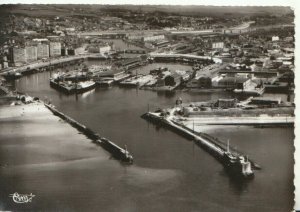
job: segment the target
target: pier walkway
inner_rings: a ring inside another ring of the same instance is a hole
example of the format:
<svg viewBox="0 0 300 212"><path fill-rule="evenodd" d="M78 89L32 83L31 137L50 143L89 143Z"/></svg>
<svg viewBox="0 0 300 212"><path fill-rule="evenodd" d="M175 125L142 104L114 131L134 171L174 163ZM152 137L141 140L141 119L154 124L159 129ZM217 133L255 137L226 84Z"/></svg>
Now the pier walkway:
<svg viewBox="0 0 300 212"><path fill-rule="evenodd" d="M94 142L100 145L106 150L110 153L112 154L112 156L124 162L129 162L127 163L132 164L133 160L133 156L127 151L126 146L125 149L124 149L120 147L116 144L103 137L101 137L90 129L84 125L76 121L70 117L59 111L52 105L48 104L43 104L55 115L61 118L67 122L75 128L84 134Z"/></svg>
<svg viewBox="0 0 300 212"><path fill-rule="evenodd" d="M173 116L172 115L175 109L172 109L169 116L160 116L160 113L157 113L149 112L143 115L142 117L149 120L159 124L163 124L168 127L169 127L177 133L182 135L190 139L191 139L197 144L202 147L214 156L219 160L223 160L222 159L226 151L226 148L224 143L217 139L207 134L203 133L198 133L177 122L173 120ZM259 165L255 162L254 161L249 159L249 161L254 169L261 169L260 165ZM237 155L242 155L242 153L240 152L235 151L236 156Z"/></svg>
<svg viewBox="0 0 300 212"><path fill-rule="evenodd" d="M51 60L47 61L37 61L33 63L25 65L18 67L10 67L6 69L4 69L0 71L0 75L7 73L11 71L19 72L21 73L33 70L37 70L43 68L60 65L60 64L64 64L80 60L83 60L89 58L105 58L103 55L99 54L85 54L83 55L77 55L60 58L51 58Z"/></svg>

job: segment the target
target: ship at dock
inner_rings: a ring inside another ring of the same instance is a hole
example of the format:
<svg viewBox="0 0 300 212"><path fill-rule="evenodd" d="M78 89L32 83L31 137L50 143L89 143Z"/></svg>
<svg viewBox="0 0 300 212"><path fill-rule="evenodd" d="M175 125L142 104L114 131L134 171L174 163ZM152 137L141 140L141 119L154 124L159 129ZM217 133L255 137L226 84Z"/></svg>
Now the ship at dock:
<svg viewBox="0 0 300 212"><path fill-rule="evenodd" d="M113 82L114 84L114 79L112 78L106 77L108 78L102 78L99 80L95 82L101 87L108 87L112 86Z"/></svg>
<svg viewBox="0 0 300 212"><path fill-rule="evenodd" d="M83 93L87 91L91 90L96 87L96 83L93 81L72 82L70 81L61 81L57 79L50 79L50 86L54 88L67 94L75 94Z"/></svg>

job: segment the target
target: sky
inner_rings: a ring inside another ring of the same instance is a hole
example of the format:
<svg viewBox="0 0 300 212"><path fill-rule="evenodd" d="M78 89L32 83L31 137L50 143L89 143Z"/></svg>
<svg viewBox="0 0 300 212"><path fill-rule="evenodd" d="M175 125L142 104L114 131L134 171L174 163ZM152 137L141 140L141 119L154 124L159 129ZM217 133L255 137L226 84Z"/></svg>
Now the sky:
<svg viewBox="0 0 300 212"><path fill-rule="evenodd" d="M86 1L80 0L44 0L46 1L38 0L2 0L0 4L17 3L28 3L26 4L35 3L51 4L58 3L56 4L62 3L66 4L70 3L75 4L99 4L101 1L101 4L153 4L158 5L162 4L183 5L217 5L221 6L224 5L228 6L232 5L241 6L290 6L295 7L297 0L249 0L245 1L237 0L215 0L211 1L205 0L191 0L187 1L177 0L100 0L102 1L96 0L84 0Z"/></svg>

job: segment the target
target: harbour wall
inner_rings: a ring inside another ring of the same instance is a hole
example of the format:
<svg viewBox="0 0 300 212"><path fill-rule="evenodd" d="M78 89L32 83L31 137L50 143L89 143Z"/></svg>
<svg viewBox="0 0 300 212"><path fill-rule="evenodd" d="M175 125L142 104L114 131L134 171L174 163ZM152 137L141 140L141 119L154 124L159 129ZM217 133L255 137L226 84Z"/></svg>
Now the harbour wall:
<svg viewBox="0 0 300 212"><path fill-rule="evenodd" d="M101 137L90 129L84 125L80 123L68 116L54 108L54 106L45 103L45 106L55 115L59 117L68 122L68 123L79 131L83 133L90 139L95 143L99 144L106 150L114 157L124 162L127 162L132 163L132 155L125 149L123 149L114 143L105 138Z"/></svg>
<svg viewBox="0 0 300 212"><path fill-rule="evenodd" d="M150 112L143 114L141 117L152 122L159 126L163 126L167 127L176 133L187 138L191 140L196 144L205 150L223 164L223 157L226 150L225 144L217 139L207 134L194 132L190 129L184 126L166 118L160 116ZM249 160L251 164L254 169L261 169L260 165L255 162L251 159L249 159ZM235 151L236 154L240 154L241 155L243 153Z"/></svg>

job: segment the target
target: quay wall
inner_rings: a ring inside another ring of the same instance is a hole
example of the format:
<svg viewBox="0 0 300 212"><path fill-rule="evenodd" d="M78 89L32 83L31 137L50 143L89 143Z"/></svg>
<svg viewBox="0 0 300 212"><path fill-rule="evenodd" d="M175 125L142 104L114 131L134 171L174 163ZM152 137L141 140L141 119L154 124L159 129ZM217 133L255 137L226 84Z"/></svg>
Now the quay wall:
<svg viewBox="0 0 300 212"><path fill-rule="evenodd" d="M70 63L81 60L88 59L106 59L103 55L95 54L84 54L86 55L81 55L71 56L63 58L52 59L49 61L39 61L26 65L18 67L11 68L2 70L0 73L0 74L4 74L12 70L14 70L17 72L25 73L30 71L48 67L55 66L62 64Z"/></svg>

